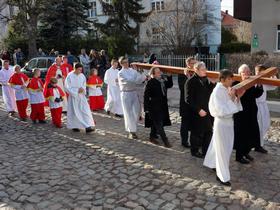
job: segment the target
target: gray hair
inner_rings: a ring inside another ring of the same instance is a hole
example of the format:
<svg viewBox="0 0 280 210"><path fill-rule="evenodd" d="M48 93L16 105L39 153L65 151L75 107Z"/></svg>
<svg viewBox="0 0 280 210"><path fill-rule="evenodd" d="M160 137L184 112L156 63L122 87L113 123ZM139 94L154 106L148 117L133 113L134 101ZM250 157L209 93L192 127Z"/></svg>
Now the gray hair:
<svg viewBox="0 0 280 210"><path fill-rule="evenodd" d="M206 68L206 66L204 62L200 61L194 64L194 69L197 70L198 70L202 68Z"/></svg>
<svg viewBox="0 0 280 210"><path fill-rule="evenodd" d="M249 69L250 70L249 66L247 64L243 64L239 67L238 72L238 74L241 74L245 69Z"/></svg>

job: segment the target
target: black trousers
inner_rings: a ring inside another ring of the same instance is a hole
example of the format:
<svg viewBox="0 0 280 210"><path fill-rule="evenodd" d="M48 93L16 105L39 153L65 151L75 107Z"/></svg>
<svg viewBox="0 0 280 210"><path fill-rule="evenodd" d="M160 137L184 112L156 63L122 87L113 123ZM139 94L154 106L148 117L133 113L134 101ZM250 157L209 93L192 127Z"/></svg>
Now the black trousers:
<svg viewBox="0 0 280 210"><path fill-rule="evenodd" d="M163 123L162 121L158 122L153 121L153 123L151 127L150 138L158 137L157 136L157 134L159 134L163 142L166 142L167 141L167 137L164 129Z"/></svg>
<svg viewBox="0 0 280 210"><path fill-rule="evenodd" d="M187 145L188 143L189 134L190 128L190 121L189 117L183 116L181 118L181 125L180 129L181 143L183 145Z"/></svg>
<svg viewBox="0 0 280 210"><path fill-rule="evenodd" d="M196 132L192 131L191 134L190 138L191 148L191 152L192 154L198 152L201 147L202 149L202 154L204 154L205 155L208 149L208 147L210 143L212 136L212 131L201 132L201 133Z"/></svg>

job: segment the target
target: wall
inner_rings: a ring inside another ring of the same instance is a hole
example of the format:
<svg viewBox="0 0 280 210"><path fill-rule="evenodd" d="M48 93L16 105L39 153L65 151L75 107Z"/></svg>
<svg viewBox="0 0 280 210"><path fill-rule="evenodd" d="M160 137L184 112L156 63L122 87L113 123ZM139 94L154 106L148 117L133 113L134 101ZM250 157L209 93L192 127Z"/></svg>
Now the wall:
<svg viewBox="0 0 280 210"><path fill-rule="evenodd" d="M253 6L252 13L252 36L257 35L258 37L259 43L259 47L255 49L256 48L252 48L252 52L263 50L269 53L275 53L276 49L276 39L277 25L280 25L280 11L279 13L280 5L280 1L278 0L271 0L267 1L261 0L253 0L252 5Z"/></svg>

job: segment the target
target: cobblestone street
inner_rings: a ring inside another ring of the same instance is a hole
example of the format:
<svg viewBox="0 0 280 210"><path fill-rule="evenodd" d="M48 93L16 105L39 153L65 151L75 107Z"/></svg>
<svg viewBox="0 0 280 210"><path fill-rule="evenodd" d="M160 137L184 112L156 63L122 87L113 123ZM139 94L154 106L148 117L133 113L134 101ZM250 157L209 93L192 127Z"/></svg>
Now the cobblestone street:
<svg viewBox="0 0 280 210"><path fill-rule="evenodd" d="M166 128L168 137L174 148L168 149L148 143L149 130L144 129L143 125L139 126L139 140L130 140L126 138L123 121L106 115L102 112L94 113L94 118L97 123L97 130L94 134L74 133L66 129L56 129L49 123L45 125L34 125L30 122L21 122L15 117L8 117L3 108L3 103L1 98L0 125L0 209L24 209L28 210L39 209L57 210L70 209L90 209L94 210L109 209L123 210L128 209L164 209L168 210L177 209L191 209L195 210L206 209L229 210L250 209L280 209L280 130L279 123L275 122L269 134L269 141L265 144L270 154L264 155L252 151L255 161L249 165L241 165L234 161L234 153L232 157L231 166L232 187L224 187L218 184L213 171L202 166L203 160L191 157L189 149L185 149L180 145L179 130L179 117L176 109L170 110L174 125Z"/></svg>

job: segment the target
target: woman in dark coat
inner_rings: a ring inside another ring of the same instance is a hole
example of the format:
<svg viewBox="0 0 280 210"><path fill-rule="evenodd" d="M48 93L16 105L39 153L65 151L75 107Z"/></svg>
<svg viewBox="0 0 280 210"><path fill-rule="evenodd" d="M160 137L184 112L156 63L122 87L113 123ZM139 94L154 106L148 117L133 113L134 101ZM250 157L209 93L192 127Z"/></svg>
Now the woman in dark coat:
<svg viewBox="0 0 280 210"><path fill-rule="evenodd" d="M258 109L256 103L256 98L260 97L263 93L263 89L262 86L254 86L247 90L246 90L245 94L240 98L243 109L244 110L234 115L234 144L236 151L236 161L237 161L243 164L247 164L254 159L249 155L249 153L253 147L258 151L265 153L264 149L261 148L260 143L260 136L258 123L257 119L257 115ZM251 73L249 68L247 65L243 65L239 68L239 72L241 75L242 80L248 79ZM239 82L237 82L232 85L235 85Z"/></svg>
<svg viewBox="0 0 280 210"><path fill-rule="evenodd" d="M150 137L150 141L155 144L158 144L157 138L157 134L159 134L166 147L170 148L171 146L164 130L164 126L170 126L171 124L168 108L167 97L167 89L173 87L173 81L171 75L164 79L161 75L160 69L154 66L150 71L151 79L147 83L144 94L144 99L145 121L145 127L151 128Z"/></svg>

